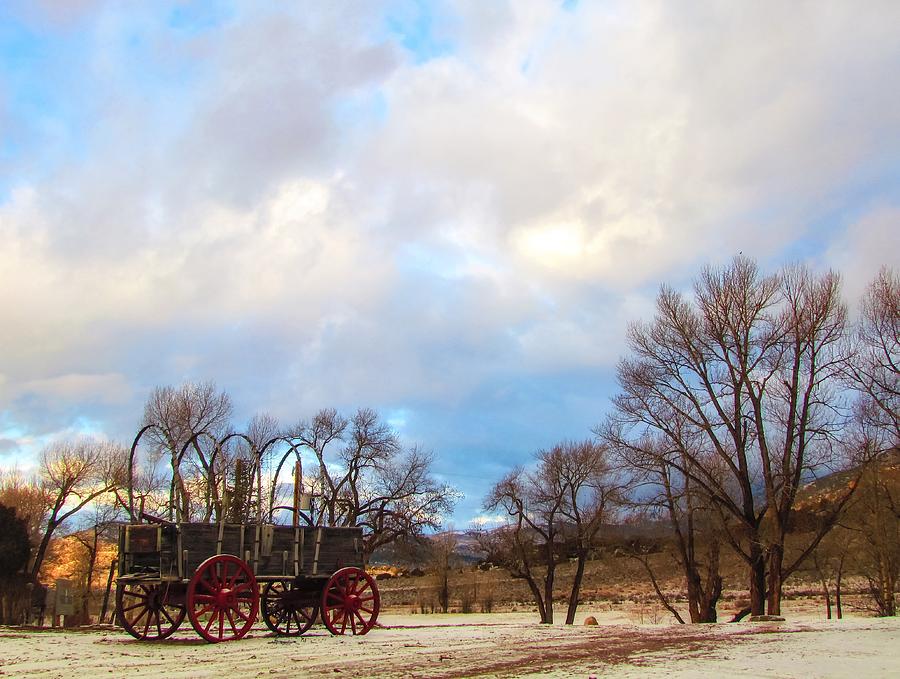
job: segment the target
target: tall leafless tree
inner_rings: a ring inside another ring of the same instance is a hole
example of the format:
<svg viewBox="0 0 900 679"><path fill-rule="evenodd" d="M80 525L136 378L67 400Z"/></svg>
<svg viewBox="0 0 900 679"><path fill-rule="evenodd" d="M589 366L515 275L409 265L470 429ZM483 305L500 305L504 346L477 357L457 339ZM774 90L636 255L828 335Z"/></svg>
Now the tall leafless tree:
<svg viewBox="0 0 900 679"><path fill-rule="evenodd" d="M190 519L192 514L192 504L188 486L195 486L194 497L199 493L203 500L197 509L207 521L214 513L217 519L221 514L222 504L217 482L215 462L211 458L217 441L228 431L233 408L230 398L225 392L219 391L213 382L184 383L179 387L157 387L151 394L145 406L143 425L149 427L148 434L154 443L169 456L172 473L170 485L169 518ZM187 470L192 469L195 483L189 483L185 478Z"/></svg>
<svg viewBox="0 0 900 679"><path fill-rule="evenodd" d="M679 434L672 429L673 416L705 437L699 450L717 460L714 466L689 451L689 465L676 456L664 458L665 463L694 484L725 518L727 541L748 564L751 614L780 613L782 585L833 524L850 493L835 505L835 513L788 564L784 560L784 544L791 527L792 512L798 488L808 477L835 464L833 442L844 421L839 380L848 360L845 352L846 310L840 299L838 275L830 272L818 276L801 267L789 267L776 276L762 276L754 262L740 256L721 269L705 268L695 282L692 302L665 285L658 294L656 317L649 323L632 323L628 332L630 355L619 363L618 378L622 393L613 400L624 436L634 439L660 435L677 447Z"/></svg>
<svg viewBox="0 0 900 679"><path fill-rule="evenodd" d="M618 490L606 456L606 448L591 441L561 443L537 453L535 470L529 471L517 467L494 486L485 501L487 511L503 510L510 519L509 523L481 540L493 541L491 556L514 575L525 579L534 597L542 623L553 623L553 602L556 568L561 558L572 553L576 558L576 570L568 599L566 625L574 622L586 562Z"/></svg>
<svg viewBox="0 0 900 679"><path fill-rule="evenodd" d="M564 442L556 445L548 451L542 460L559 479L565 494L560 509L560 515L563 522L568 556L574 553L576 560L576 569L568 599L566 624L574 624L586 563L591 552L594 548L603 523L609 519L612 506L620 500L620 482L611 466L607 446L588 440L577 442Z"/></svg>
<svg viewBox="0 0 900 679"><path fill-rule="evenodd" d="M502 566L514 576L524 578L536 603L541 623L553 624L553 599L556 569L559 557L558 537L560 508L563 500L563 493L550 476L543 475L540 470L529 472L518 466L495 484L484 502L486 511L504 510L509 518L507 524L483 536L480 541L488 553L489 559Z"/></svg>

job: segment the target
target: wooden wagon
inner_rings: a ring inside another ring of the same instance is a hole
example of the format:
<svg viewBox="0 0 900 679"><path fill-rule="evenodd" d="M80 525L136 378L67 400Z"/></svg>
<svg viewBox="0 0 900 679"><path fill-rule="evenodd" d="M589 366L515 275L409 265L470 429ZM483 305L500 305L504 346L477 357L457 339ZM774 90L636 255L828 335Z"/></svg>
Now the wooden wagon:
<svg viewBox="0 0 900 679"><path fill-rule="evenodd" d="M262 524L176 523L151 518L152 522L120 526L116 609L119 622L130 635L142 640L162 640L176 631L187 616L194 630L207 641L216 642L241 638L250 630L260 613L266 626L278 635L295 636L305 633L319 617L332 634L365 634L375 625L380 605L376 581L362 569L362 528Z"/></svg>
<svg viewBox="0 0 900 679"><path fill-rule="evenodd" d="M256 520L246 524L188 522L175 494L170 509L178 519L174 521L153 517L134 506L134 457L141 437L155 426L147 425L135 436L128 468L129 516L146 521L120 525L116 610L117 619L130 635L142 640L162 640L175 632L187 617L195 631L210 643L241 638L251 629L259 614L268 628L278 635L301 636L319 619L332 634L366 634L375 625L381 603L375 580L364 571L362 527L324 527L322 513L314 513L304 492L299 455L295 464L293 506L270 509L268 523L258 509ZM209 470L228 439L242 437L255 454L256 496L258 508L264 504L260 459L267 447L285 439L277 436L258 449L246 435L232 433L217 441L202 431L185 442L173 468L174 473L189 447L205 435L216 443L207 464ZM274 509L291 511L291 525L271 523ZM222 479L209 474L209 492L214 496ZM299 444L293 443L278 465L278 471ZM227 516L228 492L223 488L224 504L221 516Z"/></svg>

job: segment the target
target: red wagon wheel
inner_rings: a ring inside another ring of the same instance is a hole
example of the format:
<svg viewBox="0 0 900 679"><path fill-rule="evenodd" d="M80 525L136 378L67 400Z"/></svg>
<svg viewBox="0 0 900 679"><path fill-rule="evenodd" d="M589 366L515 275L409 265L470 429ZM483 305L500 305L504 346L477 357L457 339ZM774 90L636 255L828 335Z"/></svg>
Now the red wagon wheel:
<svg viewBox="0 0 900 679"><path fill-rule="evenodd" d="M323 621L332 634L342 635L349 631L355 635L366 634L375 624L380 608L380 598L375 580L363 570L355 567L346 567L335 572L328 581L323 591L321 608Z"/></svg>
<svg viewBox="0 0 900 679"><path fill-rule="evenodd" d="M318 615L319 606L303 606L298 604L292 594L293 584L289 581L275 581L266 585L263 591L261 609L263 619L267 627L276 634L284 636L299 636L306 632L314 623Z"/></svg>
<svg viewBox="0 0 900 679"><path fill-rule="evenodd" d="M198 568L188 585L187 598L188 614L192 625L197 633L209 642L217 642L242 638L250 629L257 618L259 595L256 580L249 566L243 560L231 555L216 555L204 561Z"/></svg>
<svg viewBox="0 0 900 679"><path fill-rule="evenodd" d="M168 586L136 582L127 582L117 584L116 595L116 607L119 623L130 635L140 640L158 640L165 639L178 629L186 614L185 606L178 604L173 604L167 600Z"/></svg>

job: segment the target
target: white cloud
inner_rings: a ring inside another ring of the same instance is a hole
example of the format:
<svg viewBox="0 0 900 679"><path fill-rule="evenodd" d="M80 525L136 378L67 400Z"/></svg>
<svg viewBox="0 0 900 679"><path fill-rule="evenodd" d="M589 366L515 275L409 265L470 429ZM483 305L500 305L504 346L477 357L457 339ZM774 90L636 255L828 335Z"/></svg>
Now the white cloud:
<svg viewBox="0 0 900 679"><path fill-rule="evenodd" d="M843 274L845 296L855 304L862 296L867 286L875 277L880 267L886 265L900 271L900 207L892 205L876 207L851 223L832 243L825 255L826 263Z"/></svg>
<svg viewBox="0 0 900 679"><path fill-rule="evenodd" d="M67 109L44 116L53 134L33 134L21 174L0 210L0 402L9 417L42 432L62 430L78 416L78 404L123 433L136 423L144 395L154 384L215 377L250 412L266 408L290 420L327 405L373 405L389 412L414 404L474 410L515 380L546 379L527 398L566 399L552 390L570 388L567 376L609 368L621 353L626 321L652 313L652 293L662 280L681 286L704 262L726 260L739 250L776 265L786 252L820 252L845 273L852 294L883 263L896 262L896 167L900 94L892 79L900 63L900 4L876 3L862 12L853 3L673 6L669 3L580 3L569 13L551 2L518 2L435 5L434 38L451 46L445 55L419 63L383 30L383 8L373 3L263 10L249 3L221 26L186 37L167 28L164 10L85 5L67 30L83 26L87 54L59 66ZM514 414L541 412L542 404L515 402L505 426L515 427ZM52 138L72 143L63 162Z"/></svg>

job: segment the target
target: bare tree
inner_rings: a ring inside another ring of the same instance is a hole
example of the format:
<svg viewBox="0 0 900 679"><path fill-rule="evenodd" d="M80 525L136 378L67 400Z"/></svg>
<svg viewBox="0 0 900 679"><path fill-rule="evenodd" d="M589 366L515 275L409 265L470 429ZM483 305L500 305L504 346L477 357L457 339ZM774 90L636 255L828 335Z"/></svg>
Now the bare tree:
<svg viewBox="0 0 900 679"><path fill-rule="evenodd" d="M784 544L790 528L794 503L799 485L817 472L837 464L833 442L844 421L841 395L836 387L847 362L843 350L847 314L840 300L838 275L831 273L815 276L802 267L787 268L779 276L761 276L754 262L739 256L723 269L705 268L695 282L693 304L665 285L657 297L657 315L652 322L631 324L628 333L631 356L619 362L618 377L622 392L614 401L623 437L638 440L648 435L661 435L677 447L680 434L672 429L673 416L705 438L699 449L707 459L687 451L690 465L675 456L665 458L665 463L690 481L723 516L727 541L748 564L751 614L780 613L782 584L831 528L852 490L835 506L835 512L791 563L784 563Z"/></svg>
<svg viewBox="0 0 900 679"><path fill-rule="evenodd" d="M708 498L688 474L680 473L679 468L689 469L701 459L711 474L716 473L717 461L714 455L706 454L699 448L705 441L686 421L673 413L668 436L649 434L634 441L625 436L614 418L610 418L594 431L619 455L621 469L631 472L632 505L641 508L648 516L661 518L669 524L675 550L674 556L683 573L687 595L689 618L694 623L717 621L716 606L722 590L722 578L719 571L719 559L721 535L720 517ZM685 621L658 586L657 579L646 553L640 550L631 555L643 564L660 601L680 623Z"/></svg>
<svg viewBox="0 0 900 679"><path fill-rule="evenodd" d="M843 580L851 552L859 550L854 532L838 525L820 543L811 555L811 567L821 586L826 605L826 617L830 620L835 613L838 620L843 618Z"/></svg>
<svg viewBox="0 0 900 679"><path fill-rule="evenodd" d="M536 454L536 468L530 472L518 467L495 485L485 501L487 511L504 510L510 518L508 525L493 533L492 557L514 575L525 579L535 599L543 623L553 623L553 601L556 567L561 557L573 554L576 558L576 570L568 599L566 625L574 622L586 562L618 489L612 477L606 456L606 448L591 441L561 443Z"/></svg>
<svg viewBox="0 0 900 679"><path fill-rule="evenodd" d="M858 415L865 418L870 425L883 429L887 434L885 442L888 448L900 445L900 277L889 269L883 268L870 285L862 301L860 317L855 327L855 341L847 371L851 385L862 394Z"/></svg>
<svg viewBox="0 0 900 679"><path fill-rule="evenodd" d="M184 383L179 387L157 387L151 394L145 406L143 425L148 428L148 434L161 451L168 453L172 470L169 505L169 518L190 519L194 512L188 486L193 486L193 496L203 498L198 504L199 518L208 521L214 514L218 519L223 509L218 490L215 461L211 458L217 442L228 431L233 405L228 394L219 391L213 382ZM185 477L186 472L194 475L192 484ZM182 468L182 462L186 462L187 470Z"/></svg>
<svg viewBox="0 0 900 679"><path fill-rule="evenodd" d="M437 581L438 600L442 613L449 612L450 590L449 576L453 568L457 566L458 558L456 551L459 542L455 533L451 529L432 538L428 544L428 561Z"/></svg>
<svg viewBox="0 0 900 679"><path fill-rule="evenodd" d="M859 489L848 512L846 523L857 532L856 548L852 556L856 569L866 580L874 612L881 616L892 616L897 614L897 591L900 584L900 451L895 449L872 464L867 465L859 484Z"/></svg>
<svg viewBox="0 0 900 679"><path fill-rule="evenodd" d="M431 472L434 456L416 447L404 449L394 431L371 410L361 408L349 421L333 410L322 410L310 422L302 422L288 435L312 451L318 462L319 520L328 525L364 527L363 550L366 561L374 550L399 538L438 529L444 516L451 512L457 496L452 488L435 480Z"/></svg>
<svg viewBox="0 0 900 679"><path fill-rule="evenodd" d="M576 569L568 600L566 624L574 624L587 559L596 545L596 541L604 521L608 520L611 506L620 499L620 486L610 466L607 447L589 440L578 442L564 442L556 445L542 456L542 463L547 465L559 479L564 495L560 510L569 556L574 552L576 559Z"/></svg>
<svg viewBox="0 0 900 679"><path fill-rule="evenodd" d="M90 606L93 595L93 582L95 575L98 555L103 544L114 540L116 535L116 521L121 517L121 510L117 503L106 501L111 498L97 497L90 508L90 516L84 521L79 521L84 526L79 530L75 531L71 535L84 551L80 572L81 598L81 609L79 616L83 624L88 624L90 620Z"/></svg>
<svg viewBox="0 0 900 679"><path fill-rule="evenodd" d="M560 511L563 500L563 491L551 474L545 474L543 468L529 473L519 466L496 483L485 500L485 509L489 511L504 510L509 518L509 522L481 539L482 547L488 547L489 558L509 571L511 575L525 579L536 603L541 623L553 624L553 597L559 545L558 538Z"/></svg>
<svg viewBox="0 0 900 679"><path fill-rule="evenodd" d="M79 439L59 441L49 445L41 454L40 475L45 490L52 499L46 524L30 570L31 579L36 579L44 560L51 539L54 533L62 524L98 498L111 493L125 482L127 453L121 446L110 442L84 437Z"/></svg>

